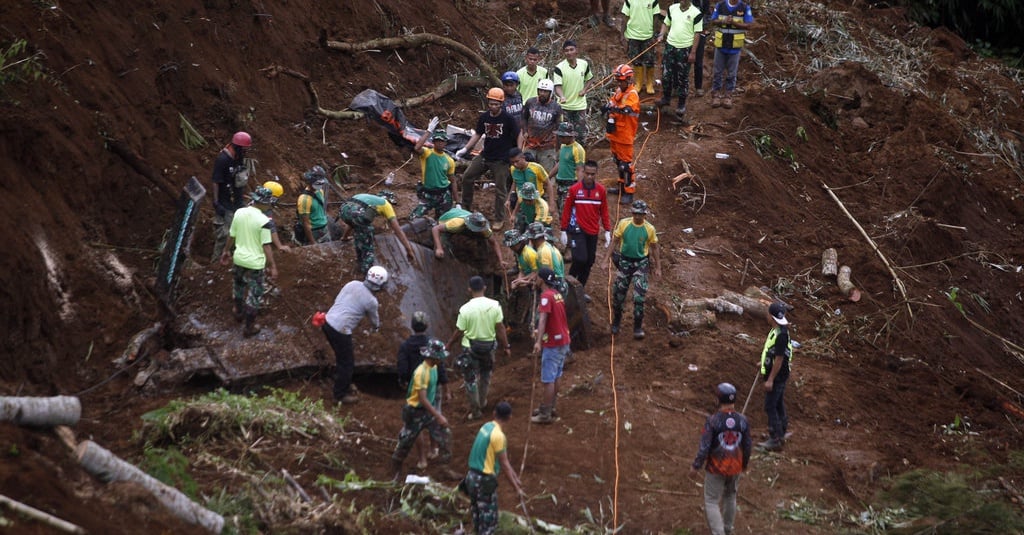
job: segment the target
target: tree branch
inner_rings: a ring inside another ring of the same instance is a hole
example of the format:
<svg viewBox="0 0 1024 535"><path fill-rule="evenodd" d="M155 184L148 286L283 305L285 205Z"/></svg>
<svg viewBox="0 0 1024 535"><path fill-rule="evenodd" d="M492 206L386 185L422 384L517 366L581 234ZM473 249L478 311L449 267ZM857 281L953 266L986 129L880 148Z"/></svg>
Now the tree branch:
<svg viewBox="0 0 1024 535"><path fill-rule="evenodd" d="M373 50L386 49L411 48L432 44L441 46L454 51L468 58L480 68L482 73L487 77L492 85L500 87L501 83L497 70L475 51L456 41L439 35L426 33L376 39L359 43L351 43L327 40L322 36L321 43L325 48L351 53Z"/></svg>

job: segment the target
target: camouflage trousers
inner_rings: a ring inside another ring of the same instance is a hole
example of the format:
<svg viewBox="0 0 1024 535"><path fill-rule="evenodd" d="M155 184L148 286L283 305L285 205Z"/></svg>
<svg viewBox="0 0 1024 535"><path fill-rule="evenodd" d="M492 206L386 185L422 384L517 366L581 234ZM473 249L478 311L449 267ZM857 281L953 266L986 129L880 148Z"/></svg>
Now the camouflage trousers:
<svg viewBox="0 0 1024 535"><path fill-rule="evenodd" d="M646 39L627 39L627 57L636 58L633 62L633 66L654 67L657 56L655 47L651 46L653 42L653 37ZM637 80L637 86L644 84L644 80Z"/></svg>
<svg viewBox="0 0 1024 535"><path fill-rule="evenodd" d="M679 96L679 108L685 107L688 96L688 87L691 65L687 60L692 47L678 48L666 44L663 59L663 74L662 78L663 88L663 97L666 101L675 96Z"/></svg>
<svg viewBox="0 0 1024 535"><path fill-rule="evenodd" d="M365 274L375 263L374 227L373 226L374 210L365 204L354 201L348 201L340 207L339 217L352 229L357 259L360 269L360 273Z"/></svg>
<svg viewBox="0 0 1024 535"><path fill-rule="evenodd" d="M417 196L420 202L413 210L410 215L410 220L422 217L427 214L430 210L434 210L434 218L439 219L441 215L451 209L453 205L451 192L450 188L440 189L431 189L422 187L422 183L417 189Z"/></svg>
<svg viewBox="0 0 1024 535"><path fill-rule="evenodd" d="M475 533L479 535L490 535L495 533L498 526L499 515L497 497L498 482L496 475L486 475L479 471L471 469L467 474L464 482L467 493L470 499L472 516Z"/></svg>
<svg viewBox="0 0 1024 535"><path fill-rule="evenodd" d="M463 353L455 360L455 367L462 373L464 380L471 411L475 414L482 415L487 402L487 398L494 360L493 345L492 341L492 348L489 353L475 352L469 348L464 348Z"/></svg>
<svg viewBox="0 0 1024 535"><path fill-rule="evenodd" d="M557 179L556 182L557 211L560 213L565 204L565 198L570 188L575 182L575 180L569 180Z"/></svg>
<svg viewBox="0 0 1024 535"><path fill-rule="evenodd" d="M645 298L648 288L648 274L650 263L649 257L638 259L631 259L621 256L617 261L618 274L614 283L613 304L613 311L616 316L621 317L627 293L631 285L633 287L634 321L643 319Z"/></svg>
<svg viewBox="0 0 1024 535"><path fill-rule="evenodd" d="M438 445L439 453L438 464L447 464L451 459L451 435L449 430L438 425L434 417L424 408L405 405L402 411L403 426L399 434L397 446L392 456L392 460L400 463L406 459L414 446L421 432L426 429L434 443Z"/></svg>
<svg viewBox="0 0 1024 535"><path fill-rule="evenodd" d="M254 270L235 265L233 267L233 287L232 296L235 303L242 303L244 308L243 312L247 315L255 315L259 309L260 301L266 290L265 277L265 270Z"/></svg>
<svg viewBox="0 0 1024 535"><path fill-rule="evenodd" d="M563 120L571 124L576 134L575 140L586 147L586 140L589 129L587 122L587 110L563 110Z"/></svg>

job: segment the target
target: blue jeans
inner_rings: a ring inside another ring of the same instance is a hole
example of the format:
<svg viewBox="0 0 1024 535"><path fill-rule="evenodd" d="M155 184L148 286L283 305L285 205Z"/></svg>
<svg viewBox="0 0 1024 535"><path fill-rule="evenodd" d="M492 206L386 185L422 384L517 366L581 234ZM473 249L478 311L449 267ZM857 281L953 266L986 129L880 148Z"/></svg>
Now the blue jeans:
<svg viewBox="0 0 1024 535"><path fill-rule="evenodd" d="M741 51L734 54L727 54L716 48L714 56L712 87L712 92L721 92L723 85L723 74L725 79L724 85L726 92L730 93L735 90L737 77L738 67Z"/></svg>
<svg viewBox="0 0 1024 535"><path fill-rule="evenodd" d="M562 346L542 348L541 359L541 382L545 384L553 383L559 379L562 374L565 360L570 351L570 345L567 344Z"/></svg>
<svg viewBox="0 0 1024 535"><path fill-rule="evenodd" d="M765 403L765 410L767 415L770 438L783 440L788 427L788 419L784 405L784 396L787 379L782 380L776 379L773 384L773 387L771 391L766 392Z"/></svg>

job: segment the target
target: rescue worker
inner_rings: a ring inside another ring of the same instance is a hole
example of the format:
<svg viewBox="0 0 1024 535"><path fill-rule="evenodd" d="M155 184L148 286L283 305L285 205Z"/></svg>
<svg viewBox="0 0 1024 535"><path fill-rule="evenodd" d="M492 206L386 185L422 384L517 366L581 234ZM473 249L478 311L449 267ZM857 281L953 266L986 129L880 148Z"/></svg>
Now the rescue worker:
<svg viewBox="0 0 1024 535"><path fill-rule="evenodd" d="M215 240L212 261L218 261L224 250L234 213L245 205L245 195L248 182L249 172L245 164L245 151L253 145L251 135L243 131L238 131L232 137L231 141L221 149L215 161L212 176L213 187L211 197L215 211L213 222Z"/></svg>
<svg viewBox="0 0 1024 535"><path fill-rule="evenodd" d="M325 189L327 185L327 174L323 167L317 165L302 174L306 185L297 200L296 209L297 221L294 231L295 240L302 245L308 245L327 242L338 237L340 233L334 229L326 214L326 200Z"/></svg>
<svg viewBox="0 0 1024 535"><path fill-rule="evenodd" d="M271 205L273 196L270 190L261 186L251 194L252 204L239 209L234 213L226 242L219 261L224 265L233 264L233 284L232 295L234 304L233 313L236 321L245 321L243 334L247 337L257 334L262 328L255 322L260 305L260 301L266 290L266 280L265 267L270 266L269 280L276 278L278 273L271 246L270 220L262 211Z"/></svg>
<svg viewBox="0 0 1024 535"><path fill-rule="evenodd" d="M646 336L643 327L645 297L649 287L648 272L653 266L654 276L660 278L661 272L657 234L655 227L645 220L648 210L647 203L641 200L635 200L631 206L632 217L620 219L612 234L612 246L613 254L608 256L607 267L610 271L613 260L618 270L618 274L615 281L613 299L613 314L611 333L617 334L620 328L625 300L629 287L633 287L634 315L634 339L642 339Z"/></svg>
<svg viewBox="0 0 1024 535"><path fill-rule="evenodd" d="M607 113L606 135L618 172L620 204L631 204L635 192L634 173L634 142L639 124L639 97L636 86L633 82L634 70L627 64L621 64L615 68L613 75L618 87L603 110Z"/></svg>
<svg viewBox="0 0 1024 535"><path fill-rule="evenodd" d="M360 273L364 274L376 263L373 221L378 214L384 217L390 227L395 233L405 250L408 261L415 265L416 261L412 247L398 222L393 206L398 200L396 195L389 190L381 190L378 195L368 194L357 194L343 203L339 212L339 217L348 226L343 239L354 233L354 242Z"/></svg>

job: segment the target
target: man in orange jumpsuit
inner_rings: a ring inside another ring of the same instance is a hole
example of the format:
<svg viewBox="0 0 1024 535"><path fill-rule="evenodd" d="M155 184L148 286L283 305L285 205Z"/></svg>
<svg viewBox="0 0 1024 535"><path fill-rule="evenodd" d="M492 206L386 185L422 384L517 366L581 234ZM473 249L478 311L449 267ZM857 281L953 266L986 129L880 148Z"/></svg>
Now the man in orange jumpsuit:
<svg viewBox="0 0 1024 535"><path fill-rule="evenodd" d="M631 204L635 191L633 157L634 159L634 141L639 123L639 95L633 79L635 70L627 64L621 64L613 72L618 88L604 109L608 116L606 127L606 134L619 174L619 182L620 204Z"/></svg>

